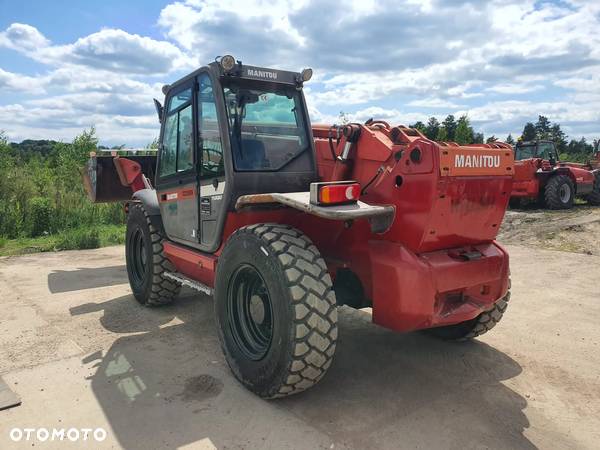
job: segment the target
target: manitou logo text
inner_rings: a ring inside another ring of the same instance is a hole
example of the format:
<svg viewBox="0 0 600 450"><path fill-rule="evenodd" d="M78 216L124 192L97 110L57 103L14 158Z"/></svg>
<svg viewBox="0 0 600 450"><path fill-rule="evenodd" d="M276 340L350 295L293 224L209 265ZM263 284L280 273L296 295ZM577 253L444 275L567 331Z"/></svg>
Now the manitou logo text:
<svg viewBox="0 0 600 450"><path fill-rule="evenodd" d="M500 155L465 155L455 154L455 167L460 168L496 168L500 167Z"/></svg>
<svg viewBox="0 0 600 450"><path fill-rule="evenodd" d="M277 72L261 71L263 70L248 69L247 72L248 75L251 76L276 80L277 78Z"/></svg>

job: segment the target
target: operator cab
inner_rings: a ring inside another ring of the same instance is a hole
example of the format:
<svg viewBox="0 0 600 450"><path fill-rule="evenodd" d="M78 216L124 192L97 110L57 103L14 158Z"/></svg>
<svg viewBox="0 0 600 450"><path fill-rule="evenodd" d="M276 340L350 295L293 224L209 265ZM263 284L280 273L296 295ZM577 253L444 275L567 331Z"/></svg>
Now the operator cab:
<svg viewBox="0 0 600 450"><path fill-rule="evenodd" d="M311 182L318 180L313 137L302 88L304 82L310 79L313 71L306 69L301 73L247 66L228 55L164 88L165 97L164 108L156 101L161 124L157 172L155 183L165 230L170 239L208 252L216 251L220 243L221 232L228 212L233 210L237 199L244 194L308 191Z"/></svg>
<svg viewBox="0 0 600 450"><path fill-rule="evenodd" d="M550 161L559 161L558 153L556 149L555 144L551 141L543 141L534 141L518 142L515 147L515 160L521 160L539 158Z"/></svg>

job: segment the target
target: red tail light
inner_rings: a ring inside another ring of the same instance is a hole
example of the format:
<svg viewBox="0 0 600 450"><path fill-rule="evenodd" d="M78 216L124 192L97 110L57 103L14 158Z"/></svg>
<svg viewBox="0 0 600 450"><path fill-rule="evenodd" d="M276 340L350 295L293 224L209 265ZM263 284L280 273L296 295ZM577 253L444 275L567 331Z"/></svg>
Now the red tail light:
<svg viewBox="0 0 600 450"><path fill-rule="evenodd" d="M319 205L329 205L355 203L359 199L361 189L359 183L352 181L342 181L344 182L316 183L311 183L310 200L312 204Z"/></svg>

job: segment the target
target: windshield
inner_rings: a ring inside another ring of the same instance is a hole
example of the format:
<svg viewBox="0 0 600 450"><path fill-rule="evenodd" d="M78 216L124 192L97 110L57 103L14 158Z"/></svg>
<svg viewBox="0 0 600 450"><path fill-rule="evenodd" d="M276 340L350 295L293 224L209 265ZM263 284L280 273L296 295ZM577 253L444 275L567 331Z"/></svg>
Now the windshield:
<svg viewBox="0 0 600 450"><path fill-rule="evenodd" d="M553 143L547 142L540 142L538 145L538 154L537 152L538 157L547 160L554 159L552 158L557 159L557 156L555 152L555 148Z"/></svg>
<svg viewBox="0 0 600 450"><path fill-rule="evenodd" d="M535 143L522 145L517 145L515 149L515 160L520 160L532 158L540 158L546 160L557 159L557 153L556 155L554 144L550 142L540 142L536 145Z"/></svg>
<svg viewBox="0 0 600 450"><path fill-rule="evenodd" d="M228 117L235 169L239 171L275 171L280 169L309 147L308 137L304 118L300 92L292 88L280 91L256 88L250 88L243 85L231 84L223 87Z"/></svg>
<svg viewBox="0 0 600 450"><path fill-rule="evenodd" d="M521 160L528 159L536 157L536 144L531 144L529 145L517 145L515 149L515 160Z"/></svg>

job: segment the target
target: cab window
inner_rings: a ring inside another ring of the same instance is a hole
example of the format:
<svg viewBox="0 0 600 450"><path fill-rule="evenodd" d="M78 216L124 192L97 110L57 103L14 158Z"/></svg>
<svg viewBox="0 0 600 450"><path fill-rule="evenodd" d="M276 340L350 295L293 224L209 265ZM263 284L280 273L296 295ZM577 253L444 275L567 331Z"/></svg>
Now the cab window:
<svg viewBox="0 0 600 450"><path fill-rule="evenodd" d="M517 145L516 148L515 160L521 160L528 159L536 157L536 147L533 143L529 145Z"/></svg>
<svg viewBox="0 0 600 450"><path fill-rule="evenodd" d="M160 159L160 163L159 176L163 177L194 168L193 148L192 105L191 100L192 90L189 88L181 92L174 94L169 101L167 115L164 126Z"/></svg>
<svg viewBox="0 0 600 450"><path fill-rule="evenodd" d="M234 166L237 171L275 171L281 169L310 147L304 118L301 94L293 88L288 89L254 88L245 83L230 80L223 89L229 121L230 137L234 159Z"/></svg>
<svg viewBox="0 0 600 450"><path fill-rule="evenodd" d="M538 148L538 152L537 156L544 159L549 160L556 157L555 156L554 145L551 143L539 143Z"/></svg>
<svg viewBox="0 0 600 450"><path fill-rule="evenodd" d="M205 179L224 176L224 171L223 152L218 123L217 112L212 84L208 75L204 74L200 79L198 95L198 132L201 157L201 171L200 176Z"/></svg>

